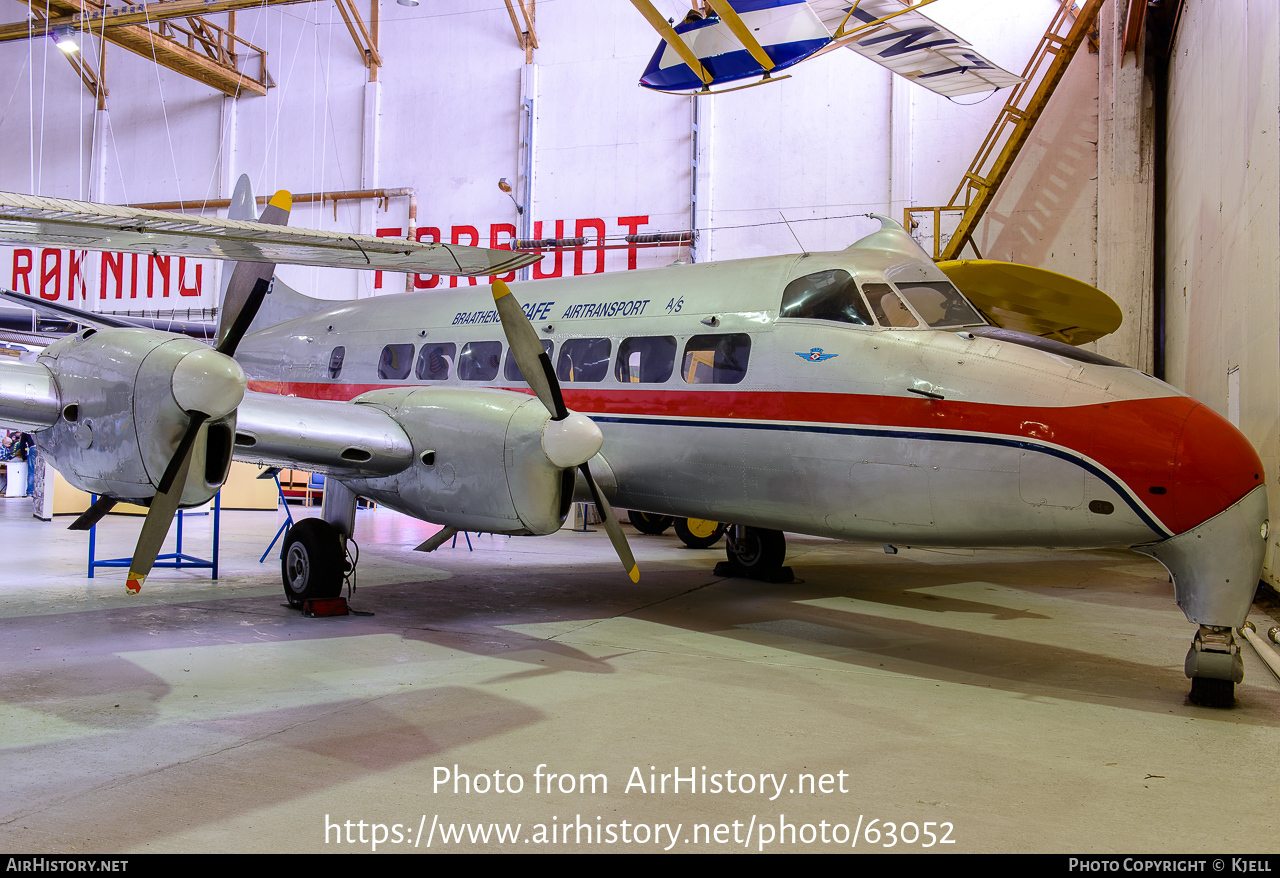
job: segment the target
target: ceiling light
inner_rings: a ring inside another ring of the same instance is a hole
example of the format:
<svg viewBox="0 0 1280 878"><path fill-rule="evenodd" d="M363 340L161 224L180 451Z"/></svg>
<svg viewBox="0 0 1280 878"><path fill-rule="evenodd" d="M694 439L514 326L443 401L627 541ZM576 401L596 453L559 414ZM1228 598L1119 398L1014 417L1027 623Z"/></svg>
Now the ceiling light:
<svg viewBox="0 0 1280 878"><path fill-rule="evenodd" d="M419 6L419 0L396 0L397 4L406 7L413 8Z"/></svg>
<svg viewBox="0 0 1280 878"><path fill-rule="evenodd" d="M77 53L80 50L69 28L59 28L51 34L58 48L68 55Z"/></svg>

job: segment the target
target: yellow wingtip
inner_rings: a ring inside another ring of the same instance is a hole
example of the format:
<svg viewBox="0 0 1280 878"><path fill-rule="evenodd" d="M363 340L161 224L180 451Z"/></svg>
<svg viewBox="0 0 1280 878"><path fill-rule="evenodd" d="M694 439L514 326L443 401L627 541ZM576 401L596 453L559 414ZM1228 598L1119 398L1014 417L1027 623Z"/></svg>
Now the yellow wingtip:
<svg viewBox="0 0 1280 878"><path fill-rule="evenodd" d="M639 579L639 574L638 565L634 565L628 572L629 577L633 583L638 583Z"/></svg>
<svg viewBox="0 0 1280 878"><path fill-rule="evenodd" d="M505 282L499 279L495 279L492 285L493 298L495 302L512 292Z"/></svg>
<svg viewBox="0 0 1280 878"><path fill-rule="evenodd" d="M287 190L281 190L278 191L273 195L268 204L286 211L291 211L293 199L291 193Z"/></svg>

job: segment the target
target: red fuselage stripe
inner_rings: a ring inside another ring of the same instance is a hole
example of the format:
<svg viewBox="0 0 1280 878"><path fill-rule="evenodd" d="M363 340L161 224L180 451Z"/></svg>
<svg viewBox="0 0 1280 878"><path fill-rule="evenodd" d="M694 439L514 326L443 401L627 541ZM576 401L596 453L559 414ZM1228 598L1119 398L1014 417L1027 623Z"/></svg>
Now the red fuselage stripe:
<svg viewBox="0 0 1280 878"><path fill-rule="evenodd" d="M1018 406L950 400L830 393L742 390L713 391L577 388L567 383L562 385L566 405L575 411L599 415L787 422L960 432L1046 442L1072 450L1113 472L1173 533L1180 533L1214 516L1262 483L1262 464L1252 445L1221 416L1187 396L1124 400L1073 407ZM370 391L403 385L254 381L249 382L251 390L297 397L345 401ZM530 393L528 387L495 388Z"/></svg>

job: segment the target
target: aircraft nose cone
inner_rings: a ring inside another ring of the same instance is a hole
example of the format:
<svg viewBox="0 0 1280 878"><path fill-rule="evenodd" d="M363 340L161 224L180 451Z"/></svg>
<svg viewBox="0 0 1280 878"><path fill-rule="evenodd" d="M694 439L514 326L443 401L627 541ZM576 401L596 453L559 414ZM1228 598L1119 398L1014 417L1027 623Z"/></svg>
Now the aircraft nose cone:
<svg viewBox="0 0 1280 878"><path fill-rule="evenodd" d="M1147 502L1154 508L1164 505L1168 513L1160 515L1175 533L1182 533L1217 515L1265 482L1265 475L1259 455L1247 438L1228 421L1208 406L1199 403L1189 412L1173 447L1174 456L1169 485L1153 484L1147 487Z"/></svg>

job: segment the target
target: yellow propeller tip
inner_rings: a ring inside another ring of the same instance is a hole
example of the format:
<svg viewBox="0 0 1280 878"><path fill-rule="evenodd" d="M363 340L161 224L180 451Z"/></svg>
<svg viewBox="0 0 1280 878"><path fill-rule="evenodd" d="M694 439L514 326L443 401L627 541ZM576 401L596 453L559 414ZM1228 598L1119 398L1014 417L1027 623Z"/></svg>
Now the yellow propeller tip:
<svg viewBox="0 0 1280 878"><path fill-rule="evenodd" d="M290 192L282 189L276 192L270 200L268 204L286 211L291 211L292 203L292 196Z"/></svg>
<svg viewBox="0 0 1280 878"><path fill-rule="evenodd" d="M137 574L130 570L126 585L126 588L129 594L136 595L141 591L142 585L145 580L145 576Z"/></svg>
<svg viewBox="0 0 1280 878"><path fill-rule="evenodd" d="M638 583L639 579L639 574L638 565L631 568L628 572L629 577L633 583Z"/></svg>
<svg viewBox="0 0 1280 878"><path fill-rule="evenodd" d="M510 289L505 282L496 278L492 285L493 298L496 302L503 297L511 293Z"/></svg>

